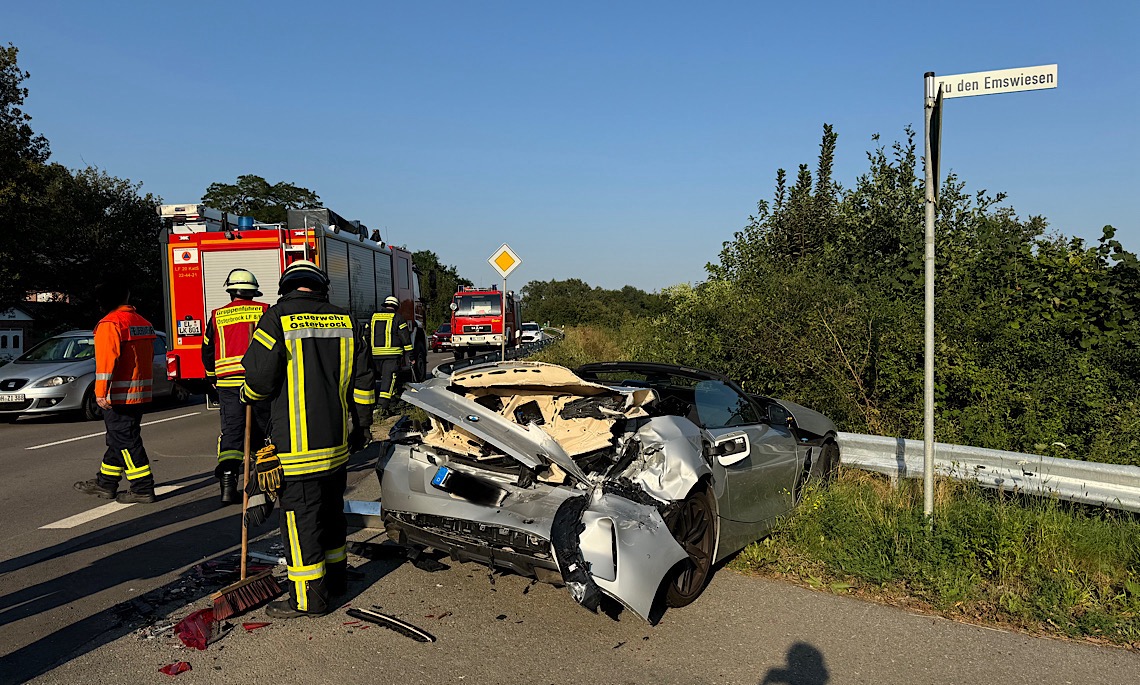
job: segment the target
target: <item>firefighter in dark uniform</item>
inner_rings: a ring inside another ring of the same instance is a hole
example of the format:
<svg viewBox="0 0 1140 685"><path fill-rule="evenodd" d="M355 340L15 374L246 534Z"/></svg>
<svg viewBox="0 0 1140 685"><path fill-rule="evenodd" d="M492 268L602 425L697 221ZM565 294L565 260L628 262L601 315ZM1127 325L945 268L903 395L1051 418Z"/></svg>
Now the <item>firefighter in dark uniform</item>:
<svg viewBox="0 0 1140 685"><path fill-rule="evenodd" d="M261 318L243 362L246 378L241 390L242 401L270 401L270 434L276 449L276 457L258 456L258 481L264 484L267 476L280 473L281 527L291 594L268 605L269 617L284 618L328 613L330 597L347 591L346 520L342 509L349 453L367 445L375 400L374 379L368 347L363 346L347 311L328 302L328 278L314 263L302 259L291 264L280 276L280 298Z"/></svg>
<svg viewBox="0 0 1140 685"><path fill-rule="evenodd" d="M408 323L398 311L399 301L395 296L390 296L385 299L381 311L372 315L370 331L371 352L379 382L379 411L384 415L396 392L396 382L401 363L413 350Z"/></svg>
<svg viewBox="0 0 1140 685"><path fill-rule="evenodd" d="M102 284L96 288L95 299L102 310L108 312L93 329L96 366L94 396L103 413L106 430L106 450L96 479L78 482L73 485L79 491L106 499L116 499L122 503L151 503L155 501L155 484L148 457L141 438L141 419L144 407L152 399L153 345L156 335L153 326L129 304L129 288L125 283L116 281ZM117 493L119 480L125 476L129 487L127 492Z"/></svg>
<svg viewBox="0 0 1140 685"><path fill-rule="evenodd" d="M252 300L262 295L255 275L250 271L238 268L231 271L223 285L232 298L230 303L211 312L201 348L202 358L207 378L215 387L218 400L221 427L217 452L218 460L215 473L220 485L222 504L240 503L242 499L238 486L239 473L242 467L244 451L245 410L240 400L240 389L244 381L243 357L250 345L255 327L269 305ZM255 450L264 444L264 433L268 418L268 404L256 401L253 405L254 422L251 427L251 447Z"/></svg>

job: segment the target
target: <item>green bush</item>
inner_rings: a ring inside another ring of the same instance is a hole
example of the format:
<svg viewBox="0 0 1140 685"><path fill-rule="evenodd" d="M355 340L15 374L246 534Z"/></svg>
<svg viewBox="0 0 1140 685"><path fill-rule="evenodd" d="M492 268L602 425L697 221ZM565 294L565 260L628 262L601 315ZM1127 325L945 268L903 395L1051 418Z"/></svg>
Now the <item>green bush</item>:
<svg viewBox="0 0 1140 685"><path fill-rule="evenodd" d="M1088 509L1048 499L1023 498L993 493L972 485L945 481L938 482L937 516L930 532L922 512L922 492L918 482L901 482L896 490L883 477L847 470L829 488L809 490L798 510L780 523L769 539L751 545L731 563L736 569L797 576L813 585L829 584L838 589L857 588L874 593L911 595L950 615L1002 622L1074 636L1094 636L1125 643L1140 639L1140 525L1134 516Z"/></svg>

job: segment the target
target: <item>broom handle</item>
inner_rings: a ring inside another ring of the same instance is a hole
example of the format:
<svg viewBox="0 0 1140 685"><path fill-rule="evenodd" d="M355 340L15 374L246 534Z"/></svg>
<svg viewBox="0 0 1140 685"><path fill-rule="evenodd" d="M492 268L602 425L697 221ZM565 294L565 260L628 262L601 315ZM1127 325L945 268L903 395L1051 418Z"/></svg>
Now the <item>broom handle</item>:
<svg viewBox="0 0 1140 685"><path fill-rule="evenodd" d="M244 456L243 498L242 513L242 526L240 572L240 579L245 580L247 576L248 532L248 527L246 523L246 514L248 506L249 497L247 489L250 475L251 437L252 406L248 404L245 407Z"/></svg>

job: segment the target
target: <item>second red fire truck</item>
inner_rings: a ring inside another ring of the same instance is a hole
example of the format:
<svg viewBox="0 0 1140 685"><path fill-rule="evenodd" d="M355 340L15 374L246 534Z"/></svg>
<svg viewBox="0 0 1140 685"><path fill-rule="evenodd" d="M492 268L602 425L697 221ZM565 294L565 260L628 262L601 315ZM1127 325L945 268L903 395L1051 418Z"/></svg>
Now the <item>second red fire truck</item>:
<svg viewBox="0 0 1140 685"><path fill-rule="evenodd" d="M459 360L466 356L473 357L478 353L499 350L501 346L514 347L519 343L519 323L521 319L521 304L512 292L501 292L497 286L482 288L462 285L454 296L451 306L451 342L455 359Z"/></svg>

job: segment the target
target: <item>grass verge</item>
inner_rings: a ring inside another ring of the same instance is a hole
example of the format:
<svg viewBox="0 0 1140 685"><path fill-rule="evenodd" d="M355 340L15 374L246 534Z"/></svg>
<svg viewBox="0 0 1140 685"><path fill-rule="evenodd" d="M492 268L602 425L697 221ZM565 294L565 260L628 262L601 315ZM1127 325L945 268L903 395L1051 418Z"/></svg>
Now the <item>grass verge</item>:
<svg viewBox="0 0 1140 685"><path fill-rule="evenodd" d="M928 533L922 511L921 484L905 480L895 489L885 477L846 469L829 487L809 490L797 510L779 524L771 536L744 549L729 565L737 570L792 580L820 589L935 611L951 618L1015 628L1021 630L1140 647L1140 523L1134 515L1075 506L1053 500L1004 495L949 480L937 483L935 526Z"/></svg>

